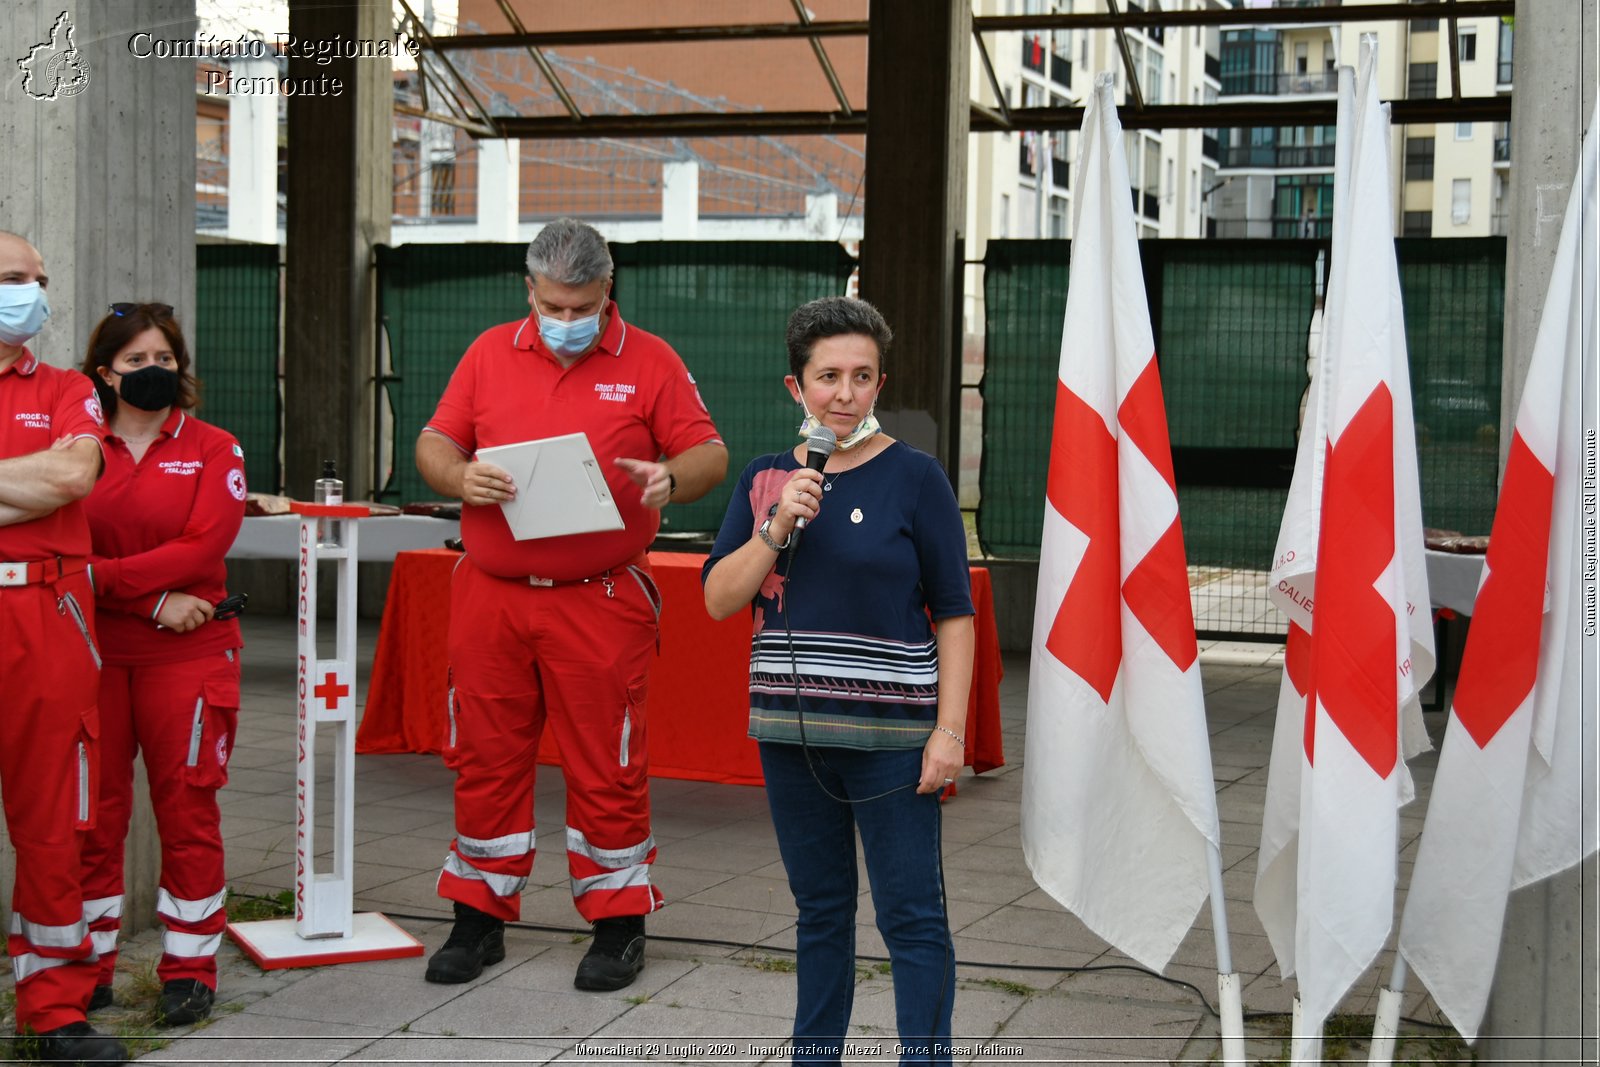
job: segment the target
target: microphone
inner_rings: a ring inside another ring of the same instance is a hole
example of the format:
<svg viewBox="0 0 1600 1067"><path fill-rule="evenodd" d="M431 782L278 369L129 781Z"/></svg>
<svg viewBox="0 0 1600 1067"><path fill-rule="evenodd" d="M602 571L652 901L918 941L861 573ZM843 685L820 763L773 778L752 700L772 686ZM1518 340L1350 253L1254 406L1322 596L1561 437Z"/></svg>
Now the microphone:
<svg viewBox="0 0 1600 1067"><path fill-rule="evenodd" d="M819 426L808 435L806 467L820 473L836 447L837 438L835 432L824 426ZM790 545L791 551L797 547L800 534L806 526L806 520L802 518L797 521L791 534Z"/></svg>

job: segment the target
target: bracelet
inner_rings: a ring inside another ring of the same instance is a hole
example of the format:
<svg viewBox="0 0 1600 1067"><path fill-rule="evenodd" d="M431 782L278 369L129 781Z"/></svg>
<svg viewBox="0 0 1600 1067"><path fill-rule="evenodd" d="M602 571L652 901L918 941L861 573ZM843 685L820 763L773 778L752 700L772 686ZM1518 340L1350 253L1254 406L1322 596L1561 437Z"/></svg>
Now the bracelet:
<svg viewBox="0 0 1600 1067"><path fill-rule="evenodd" d="M678 486L677 480L674 474L670 471L668 472L669 482L669 498L675 494Z"/></svg>
<svg viewBox="0 0 1600 1067"><path fill-rule="evenodd" d="M768 532L768 527L769 523L764 523L757 531L760 538L769 548L776 552L781 552L787 549L792 539L793 534L782 543L780 544L773 539Z"/></svg>
<svg viewBox="0 0 1600 1067"><path fill-rule="evenodd" d="M966 745L964 737L955 731L945 726L936 724L934 730L941 732L951 737L964 749Z"/></svg>

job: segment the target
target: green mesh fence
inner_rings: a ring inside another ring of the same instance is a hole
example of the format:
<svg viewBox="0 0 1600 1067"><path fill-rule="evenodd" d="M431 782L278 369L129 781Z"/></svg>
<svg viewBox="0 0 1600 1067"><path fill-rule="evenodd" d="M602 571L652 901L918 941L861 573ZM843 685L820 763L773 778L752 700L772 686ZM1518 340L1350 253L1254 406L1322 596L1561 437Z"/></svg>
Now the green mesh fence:
<svg viewBox="0 0 1600 1067"><path fill-rule="evenodd" d="M729 448L732 472L757 454L790 446L800 419L781 381L788 368L782 337L790 310L808 300L842 293L856 262L833 242L651 242L610 246L616 265L614 293L626 321L665 338L683 358ZM410 460L411 447L467 345L486 327L527 313L522 280L524 245L407 246L379 249L380 306L393 368L387 387L394 414L395 457L384 499L416 500L432 497ZM664 514L663 532L705 533L719 528L734 479L730 478L700 502L670 507Z"/></svg>
<svg viewBox="0 0 1600 1067"><path fill-rule="evenodd" d="M1266 602L1263 584L1233 572L1264 570L1270 561L1292 471L1313 298L1318 241L1143 241L1141 247L1165 394L1186 546L1197 584L1197 618L1206 632L1281 632L1281 620ZM1489 238L1465 240L1398 240L1425 523L1468 533L1488 532L1496 494L1505 240ZM990 241L985 259L986 312L983 455L977 529L983 549L995 555L1030 558L1038 553L1070 248L1065 241Z"/></svg>
<svg viewBox="0 0 1600 1067"><path fill-rule="evenodd" d="M985 257L985 366L979 390L983 398L983 444L980 469L981 502L977 512L977 536L986 553L1007 557L1036 557L1039 551L1070 252L1066 240L989 241Z"/></svg>
<svg viewBox="0 0 1600 1067"><path fill-rule="evenodd" d="M1490 532L1497 493L1505 280L1505 237L1449 240L1403 239L1396 241L1406 325L1424 516L1426 526L1475 534Z"/></svg>
<svg viewBox="0 0 1600 1067"><path fill-rule="evenodd" d="M279 251L276 245L206 245L196 246L196 307L192 337L196 370L202 382L201 417L233 433L244 449L249 487L254 491L277 492L281 486L280 443L281 410L279 384Z"/></svg>

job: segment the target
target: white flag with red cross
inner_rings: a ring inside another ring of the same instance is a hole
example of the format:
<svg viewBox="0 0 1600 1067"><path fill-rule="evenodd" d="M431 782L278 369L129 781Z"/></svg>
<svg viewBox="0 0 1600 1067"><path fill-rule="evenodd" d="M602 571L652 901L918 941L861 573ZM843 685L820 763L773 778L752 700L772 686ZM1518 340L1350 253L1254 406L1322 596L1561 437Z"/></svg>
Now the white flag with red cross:
<svg viewBox="0 0 1600 1067"><path fill-rule="evenodd" d="M1297 975L1305 1032L1313 1034L1382 949L1393 922L1399 808L1415 795L1404 760L1427 746L1417 694L1431 676L1434 659L1408 367L1390 205L1389 120L1377 96L1374 56L1365 49L1352 101L1347 74L1341 94L1333 244L1322 345L1271 577L1272 597L1290 619L1290 633L1276 725L1254 901L1284 976Z"/></svg>
<svg viewBox="0 0 1600 1067"><path fill-rule="evenodd" d="M1037 882L1099 936L1148 968L1164 969L1208 895L1207 853L1220 839L1192 612L1165 413L1131 206L1121 132L1108 75L1101 76L1086 108L1078 165L1077 211L1056 398L1033 639L1021 827L1025 857Z"/></svg>
<svg viewBox="0 0 1600 1067"><path fill-rule="evenodd" d="M1581 697L1578 543L1584 456L1581 404L1583 362L1595 366L1596 194L1597 134L1593 117L1568 206L1514 429L1486 560L1401 926L1400 951L1459 1031L1470 1040L1477 1036L1493 983L1508 892L1574 866L1596 850L1596 707Z"/></svg>

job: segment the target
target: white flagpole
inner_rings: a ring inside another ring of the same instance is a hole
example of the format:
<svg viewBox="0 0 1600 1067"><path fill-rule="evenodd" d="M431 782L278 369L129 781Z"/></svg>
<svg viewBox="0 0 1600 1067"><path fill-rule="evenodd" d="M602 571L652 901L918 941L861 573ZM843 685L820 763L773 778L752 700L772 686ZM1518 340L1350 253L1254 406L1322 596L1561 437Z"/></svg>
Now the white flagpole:
<svg viewBox="0 0 1600 1067"><path fill-rule="evenodd" d="M1372 1040L1369 1052L1369 1065L1381 1065L1387 1067L1392 1063L1398 1029L1400 1009L1407 977L1407 967L1404 957L1397 947L1395 953L1395 959L1388 987L1380 990Z"/></svg>
<svg viewBox="0 0 1600 1067"><path fill-rule="evenodd" d="M1342 305L1345 294L1337 290L1346 280L1348 253L1349 184L1352 143L1355 127L1355 70L1342 65L1337 74L1338 99L1335 151L1334 216L1327 280L1324 290L1324 307L1331 308L1335 299ZM1300 998L1297 993L1293 1003L1291 1063L1297 1065L1321 1064L1322 1026L1320 1020L1314 1033L1304 1032ZM1322 380L1317 391L1320 411L1316 426L1326 426L1334 389L1326 387L1328 362L1319 354L1316 371ZM1320 340L1323 355L1329 350L1334 333L1342 326L1338 316L1325 312ZM1360 52L1363 57L1376 45L1375 35L1367 34L1361 37ZM1319 448L1314 451L1314 462L1320 465L1325 459L1325 452Z"/></svg>
<svg viewBox="0 0 1600 1067"><path fill-rule="evenodd" d="M1227 924L1219 845L1211 842L1208 852L1208 873L1210 884L1210 897L1218 975L1219 1009L1223 1062L1242 1066L1246 1063L1243 1028L1242 1003L1239 975L1233 968Z"/></svg>

